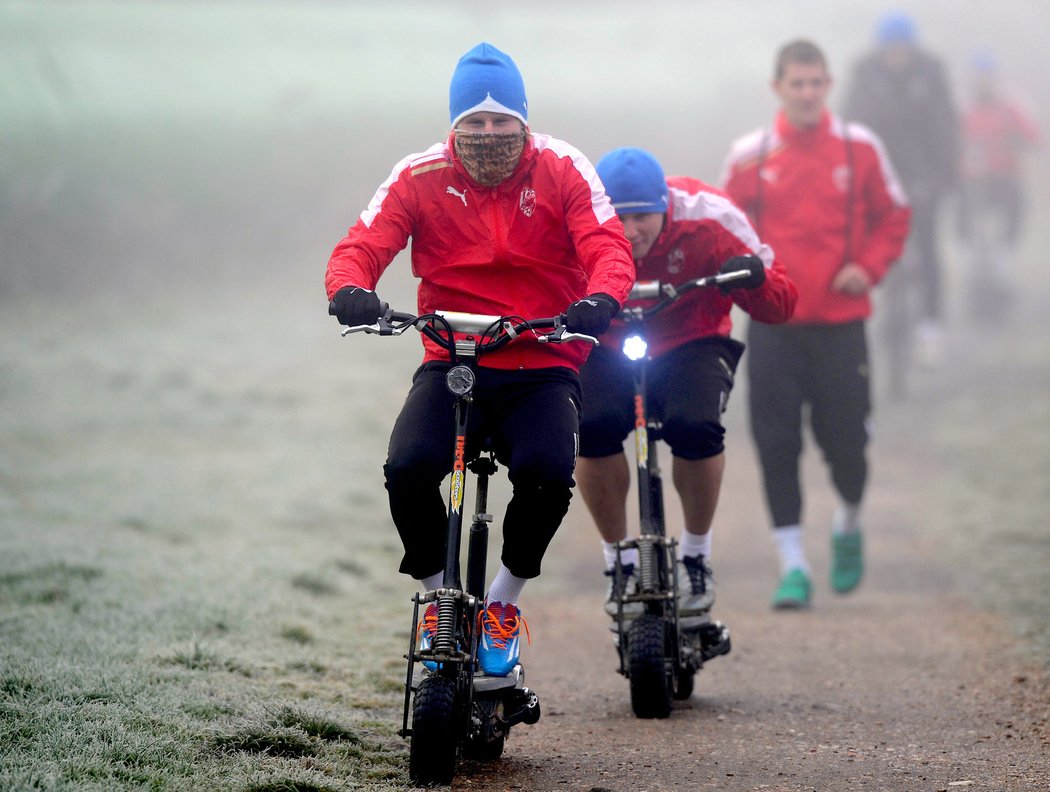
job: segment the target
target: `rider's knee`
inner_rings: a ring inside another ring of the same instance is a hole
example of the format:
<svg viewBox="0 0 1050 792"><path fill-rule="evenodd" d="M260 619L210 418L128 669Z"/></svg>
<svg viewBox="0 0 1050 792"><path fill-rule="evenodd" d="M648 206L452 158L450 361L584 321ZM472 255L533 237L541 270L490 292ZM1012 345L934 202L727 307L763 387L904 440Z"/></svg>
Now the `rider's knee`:
<svg viewBox="0 0 1050 792"><path fill-rule="evenodd" d="M431 460L409 456L391 456L383 467L387 490L408 489L417 489L424 487L440 486L441 482L448 473L448 460Z"/></svg>
<svg viewBox="0 0 1050 792"><path fill-rule="evenodd" d="M716 456L724 451L724 428L720 423L713 421L691 422L680 422L670 421L663 426L663 437L675 456L691 460L698 460Z"/></svg>

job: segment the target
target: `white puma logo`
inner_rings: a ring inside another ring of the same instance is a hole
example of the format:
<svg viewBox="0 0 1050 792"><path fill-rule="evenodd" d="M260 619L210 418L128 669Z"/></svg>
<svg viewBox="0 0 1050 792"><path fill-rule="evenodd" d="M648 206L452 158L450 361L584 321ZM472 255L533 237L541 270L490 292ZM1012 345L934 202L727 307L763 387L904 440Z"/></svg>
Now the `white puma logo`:
<svg viewBox="0 0 1050 792"><path fill-rule="evenodd" d="M446 192L448 194L454 195L458 197L462 200L464 206L467 206L466 189L462 192L457 191L454 187L448 185Z"/></svg>

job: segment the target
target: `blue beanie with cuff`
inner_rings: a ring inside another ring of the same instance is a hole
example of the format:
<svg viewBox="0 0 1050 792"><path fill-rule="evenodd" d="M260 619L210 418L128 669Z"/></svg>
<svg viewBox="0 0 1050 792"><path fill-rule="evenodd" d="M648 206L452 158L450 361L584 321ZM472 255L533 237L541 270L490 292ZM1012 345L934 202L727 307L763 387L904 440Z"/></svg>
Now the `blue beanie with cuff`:
<svg viewBox="0 0 1050 792"><path fill-rule="evenodd" d="M450 119L453 128L466 116L476 112L490 112L511 115L527 124L527 103L522 76L510 57L488 43L480 43L461 57L452 76L450 87Z"/></svg>
<svg viewBox="0 0 1050 792"><path fill-rule="evenodd" d="M668 190L664 171L654 156L643 149L631 147L622 147L609 152L598 161L595 167L616 212L620 214L666 213L668 209Z"/></svg>

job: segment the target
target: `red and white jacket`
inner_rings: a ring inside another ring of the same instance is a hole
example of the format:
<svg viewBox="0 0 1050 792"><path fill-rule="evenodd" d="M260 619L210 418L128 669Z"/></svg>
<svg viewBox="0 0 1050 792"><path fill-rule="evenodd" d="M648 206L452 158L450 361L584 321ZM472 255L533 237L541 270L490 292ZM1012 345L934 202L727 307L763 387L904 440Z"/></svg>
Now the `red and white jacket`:
<svg viewBox="0 0 1050 792"><path fill-rule="evenodd" d="M717 289L699 289L688 293L647 323L646 338L652 356L659 356L690 341L709 336L729 336L732 330L731 311L734 302L756 320L769 323L782 323L790 317L797 299L796 289L769 246L761 242L745 214L721 191L694 178L670 176L667 180L669 195L667 216L663 230L644 258L636 261L638 281L654 280L679 285L692 279L716 274L725 261L736 255L758 255L766 268L765 282L755 290L735 289L725 296ZM617 321L601 343L620 344L626 328ZM628 305L645 305L647 301L630 301Z"/></svg>
<svg viewBox="0 0 1050 792"><path fill-rule="evenodd" d="M419 314L443 310L537 318L556 316L585 295L602 291L623 303L636 277L629 242L591 163L571 145L543 134L530 134L518 167L497 187L482 187L469 176L455 154L452 134L447 140L399 162L355 224L333 250L324 281L329 300L339 288L349 285L374 289L383 271L412 237L412 273L420 279L416 305ZM525 333L518 340L480 359L483 366L506 369L564 366L577 371L590 350L584 343L541 344ZM447 360L447 353L424 336L425 361Z"/></svg>
<svg viewBox="0 0 1050 792"><path fill-rule="evenodd" d="M1025 149L1038 143L1040 138L1039 130L1033 118L1019 102L1005 98L998 98L991 101L976 103L966 109L963 116L963 153L962 170L964 178L973 179L991 176L1015 178L1021 178L1021 155Z"/></svg>
<svg viewBox="0 0 1050 792"><path fill-rule="evenodd" d="M726 192L749 214L762 240L770 244L798 290L798 302L790 323L845 323L869 317L872 305L868 295L848 295L831 289L832 280L844 264L851 261L861 265L876 285L901 254L909 230L910 212L904 191L878 137L865 126L845 122L827 112L818 126L801 130L790 125L780 111L772 129L760 129L738 139L730 149L722 180Z"/></svg>

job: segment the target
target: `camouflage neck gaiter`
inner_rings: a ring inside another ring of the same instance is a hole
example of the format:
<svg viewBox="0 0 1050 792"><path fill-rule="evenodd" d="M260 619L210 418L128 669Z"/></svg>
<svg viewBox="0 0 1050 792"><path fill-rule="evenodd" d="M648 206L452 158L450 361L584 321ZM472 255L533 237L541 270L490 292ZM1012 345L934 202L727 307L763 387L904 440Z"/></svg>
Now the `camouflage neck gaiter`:
<svg viewBox="0 0 1050 792"><path fill-rule="evenodd" d="M490 187L498 185L511 174L519 162L524 149L527 132L523 127L520 131L512 133L479 133L456 130L454 138L455 151L470 176L481 185Z"/></svg>

